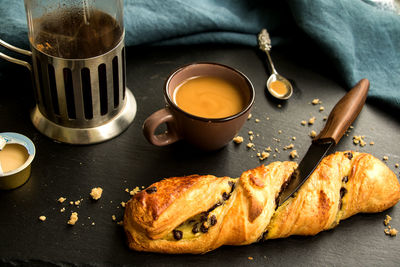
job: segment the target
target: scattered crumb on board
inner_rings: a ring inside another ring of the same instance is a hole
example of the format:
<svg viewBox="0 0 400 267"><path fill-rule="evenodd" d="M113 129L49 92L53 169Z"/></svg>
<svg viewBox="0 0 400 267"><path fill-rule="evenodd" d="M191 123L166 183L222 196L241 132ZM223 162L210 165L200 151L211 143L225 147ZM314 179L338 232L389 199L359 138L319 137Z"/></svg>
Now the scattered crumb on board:
<svg viewBox="0 0 400 267"><path fill-rule="evenodd" d="M398 230L395 230L397 229L391 227L390 222L392 219L393 218L389 215L386 215L384 220L384 224L386 227L384 230L384 232L385 234L390 236L393 237L397 235L398 234Z"/></svg>
<svg viewBox="0 0 400 267"><path fill-rule="evenodd" d="M93 187L90 193L91 198L92 196L92 199L97 200L101 198L103 191L104 190L100 187L95 187L94 189Z"/></svg>
<svg viewBox="0 0 400 267"><path fill-rule="evenodd" d="M78 213L76 212L72 212L70 218L67 223L67 224L71 225L75 225L75 224L78 220Z"/></svg>
<svg viewBox="0 0 400 267"><path fill-rule="evenodd" d="M234 141L237 145L238 144L242 143L244 139L243 138L242 136L235 136L233 139L233 143Z"/></svg>

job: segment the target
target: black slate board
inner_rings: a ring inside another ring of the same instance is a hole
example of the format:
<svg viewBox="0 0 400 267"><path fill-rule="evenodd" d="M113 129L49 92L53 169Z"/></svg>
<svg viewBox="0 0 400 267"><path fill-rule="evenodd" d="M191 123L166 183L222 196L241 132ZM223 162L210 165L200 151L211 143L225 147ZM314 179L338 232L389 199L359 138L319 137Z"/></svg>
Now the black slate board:
<svg viewBox="0 0 400 267"><path fill-rule="evenodd" d="M30 85L29 74L23 68L10 66L10 75L0 90L0 132L11 131L22 133L32 139L37 148L37 154L32 166L31 180L18 189L0 192L0 264L43 265L205 265L210 266L233 265L317 265L358 266L375 265L398 266L400 262L400 237L389 237L385 235L383 221L387 213L393 217L392 226L400 229L400 211L398 206L379 214L360 214L341 222L337 228L312 237L293 237L240 247L223 247L203 255L165 255L130 251L126 245L123 230L110 217L115 215L119 221L123 215L123 210L118 203L129 200L129 194L123 190L141 186L147 186L163 177L186 175L197 173L237 177L244 171L261 164L253 151L246 148L250 129L256 134L254 141L257 150L270 146L281 151L262 163L267 163L277 160L289 160L288 151L283 150L283 146L294 143L300 157L305 153L310 143L309 131L320 131L324 124L323 119L346 91L335 76L335 72L325 62L323 55L314 53L302 54L287 48L273 50L272 56L279 72L295 82L295 93L289 101L279 103L270 98L264 91L269 71L264 62L265 56L254 48L210 45L206 46L165 47L139 47L127 49L127 83L138 101L138 112L132 125L117 138L101 144L86 146L73 146L55 142L38 133L30 123L28 110ZM141 124L151 113L163 107L162 87L168 75L180 66L199 61L217 62L234 67L246 74L253 83L256 90L256 102L251 117L240 132L246 141L240 145L230 144L221 150L207 153L196 150L182 142L168 147L155 147L147 143L141 132ZM354 150L371 153L380 159L388 155L387 165L399 175L394 163L400 163L400 119L382 106L375 106L368 102L361 113L348 137L342 139L336 150ZM96 202L90 200L89 191L97 185L105 189L102 198ZM365 135L366 147L355 146L352 142L352 135ZM66 224L72 210L79 213L79 222L72 227ZM318 111L319 107L309 104L315 98L319 98L326 109L322 112ZM316 123L311 126L301 126L300 121L316 116ZM79 207L68 205L69 201L83 199ZM68 198L62 205L56 201L61 196ZM37 219L42 214L48 219L43 223ZM62 207L67 210L63 213L59 212ZM372 147L370 141L376 142Z"/></svg>

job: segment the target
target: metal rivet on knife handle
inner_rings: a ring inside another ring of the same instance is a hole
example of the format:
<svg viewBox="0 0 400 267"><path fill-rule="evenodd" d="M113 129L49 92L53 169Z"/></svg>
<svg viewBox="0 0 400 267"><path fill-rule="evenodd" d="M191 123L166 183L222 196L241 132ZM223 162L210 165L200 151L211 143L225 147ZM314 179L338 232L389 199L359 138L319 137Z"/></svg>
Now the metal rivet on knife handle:
<svg viewBox="0 0 400 267"><path fill-rule="evenodd" d="M368 93L369 85L369 81L366 79L362 79L335 105L331 112L323 129L313 140L314 143L320 143L333 142L337 144L348 128L353 122L360 112L365 102Z"/></svg>

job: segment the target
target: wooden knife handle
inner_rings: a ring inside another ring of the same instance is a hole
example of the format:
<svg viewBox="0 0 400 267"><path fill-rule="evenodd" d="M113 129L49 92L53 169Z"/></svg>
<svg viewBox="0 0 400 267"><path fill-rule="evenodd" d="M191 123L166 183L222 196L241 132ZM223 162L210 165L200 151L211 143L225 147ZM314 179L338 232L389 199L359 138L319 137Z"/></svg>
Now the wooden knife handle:
<svg viewBox="0 0 400 267"><path fill-rule="evenodd" d="M320 143L333 142L336 144L338 143L348 128L353 122L356 118L360 112L365 102L368 93L369 85L369 81L366 79L362 79L336 104L330 113L325 126L319 134L313 139L313 143Z"/></svg>

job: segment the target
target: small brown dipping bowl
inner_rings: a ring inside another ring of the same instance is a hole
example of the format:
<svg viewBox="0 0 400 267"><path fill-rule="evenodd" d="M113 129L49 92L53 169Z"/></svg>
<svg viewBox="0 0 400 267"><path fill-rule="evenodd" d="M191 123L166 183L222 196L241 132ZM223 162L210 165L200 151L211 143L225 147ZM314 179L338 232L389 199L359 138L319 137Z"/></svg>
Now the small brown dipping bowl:
<svg viewBox="0 0 400 267"><path fill-rule="evenodd" d="M164 95L166 104L165 108L157 111L147 118L143 126L143 132L148 141L153 144L159 146L164 146L175 142L182 139L203 150L215 150L223 147L230 142L239 131L247 119L255 98L255 92L253 86L250 81L244 74L233 68L221 64L213 63L195 63L182 67L169 76L164 87ZM188 113L181 109L173 100L174 92L181 83L191 78L200 76L208 76L220 78L230 83L240 90L245 104L243 108L239 113L223 118L208 118L196 116ZM155 131L161 123L166 123L168 131L164 133L156 135Z"/></svg>

